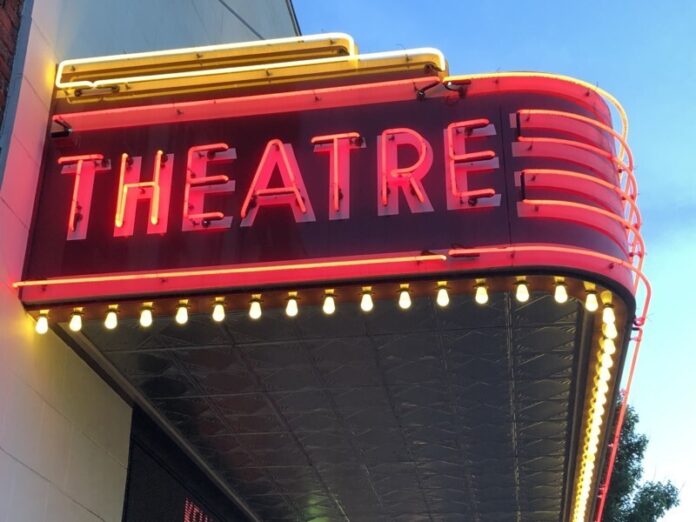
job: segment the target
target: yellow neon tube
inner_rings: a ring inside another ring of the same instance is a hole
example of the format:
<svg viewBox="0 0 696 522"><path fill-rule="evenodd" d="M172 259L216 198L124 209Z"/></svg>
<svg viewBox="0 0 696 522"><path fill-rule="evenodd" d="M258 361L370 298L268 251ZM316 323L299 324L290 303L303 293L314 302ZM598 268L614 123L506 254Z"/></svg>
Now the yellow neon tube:
<svg viewBox="0 0 696 522"><path fill-rule="evenodd" d="M352 56L358 53L352 36L342 33L327 33L324 34L236 43L117 55L67 60L61 62L58 67L56 85L59 89L76 88L90 88L92 84L91 80L65 81L66 76L94 75L102 77L110 72L123 69L134 69L139 68L160 70L168 65L172 67L182 66L187 63L194 63L199 68L201 62L211 61L238 60L243 59L247 61L282 61L286 55L295 55L305 52L311 52L319 57L331 56L340 52Z"/></svg>
<svg viewBox="0 0 696 522"><path fill-rule="evenodd" d="M369 69L392 68L407 66L411 68L421 65L431 64L440 71L447 71L447 65L444 56L439 50L431 48L420 48L401 51L395 51L357 55L292 61L266 64L260 64L204 70L199 70L104 79L93 81L70 82L57 85L60 89L75 88L95 89L126 85L132 90L135 84L146 82L157 82L173 80L187 80L187 85L191 84L191 79L203 79L207 77L222 75L239 76L239 78L227 78L231 81L245 80L244 73L262 73L250 76L272 82L275 71L300 69L300 74L305 75L314 73L311 68L324 66L324 73L349 69L355 72L367 72L359 69Z"/></svg>

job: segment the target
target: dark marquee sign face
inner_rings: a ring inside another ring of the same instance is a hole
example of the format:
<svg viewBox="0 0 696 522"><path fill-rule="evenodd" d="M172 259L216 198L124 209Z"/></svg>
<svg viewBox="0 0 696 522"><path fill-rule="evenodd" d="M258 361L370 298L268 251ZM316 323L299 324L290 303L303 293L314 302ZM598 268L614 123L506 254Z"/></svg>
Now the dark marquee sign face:
<svg viewBox="0 0 696 522"><path fill-rule="evenodd" d="M49 140L25 280L35 282L24 289L25 301L43 302L109 295L140 295L166 292L344 280L360 277L482 269L475 259L459 260L455 253L473 248L531 244L557 244L594 250L619 259L627 259L625 221L621 217L626 200L615 187L620 175L608 109L599 96L579 86L557 80L510 79L418 94L414 86L428 86L429 78L295 92L164 105L80 112L60 116L74 127L72 140ZM625 282L627 270L615 277Z"/></svg>

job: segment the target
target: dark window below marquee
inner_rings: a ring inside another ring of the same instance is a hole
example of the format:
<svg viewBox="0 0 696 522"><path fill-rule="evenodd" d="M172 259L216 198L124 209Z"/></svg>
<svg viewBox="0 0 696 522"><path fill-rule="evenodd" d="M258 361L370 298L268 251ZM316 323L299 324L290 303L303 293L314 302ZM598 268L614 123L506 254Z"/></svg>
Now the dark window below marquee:
<svg viewBox="0 0 696 522"><path fill-rule="evenodd" d="M227 498L220 490L176 445L143 411L136 407L133 414L127 483L123 518L124 522L240 522L249 520L234 503Z"/></svg>

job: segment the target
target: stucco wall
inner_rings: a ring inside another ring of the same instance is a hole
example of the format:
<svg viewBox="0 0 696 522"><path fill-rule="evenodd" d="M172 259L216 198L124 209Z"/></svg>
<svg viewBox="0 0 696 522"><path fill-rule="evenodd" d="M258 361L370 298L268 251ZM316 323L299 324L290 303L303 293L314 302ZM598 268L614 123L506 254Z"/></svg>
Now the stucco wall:
<svg viewBox="0 0 696 522"><path fill-rule="evenodd" d="M208 44L295 35L295 28L286 0L121 0L26 0L0 138L0 389L0 522L40 522L121 521L128 452L131 408L54 334L35 335L33 321L26 315L11 284L21 276L47 122L56 62L63 59Z"/></svg>

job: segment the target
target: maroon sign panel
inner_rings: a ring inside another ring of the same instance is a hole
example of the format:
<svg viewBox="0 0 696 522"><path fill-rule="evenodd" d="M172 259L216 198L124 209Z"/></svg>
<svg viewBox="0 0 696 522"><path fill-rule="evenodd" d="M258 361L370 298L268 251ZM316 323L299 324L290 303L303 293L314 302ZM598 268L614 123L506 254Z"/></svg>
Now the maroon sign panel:
<svg viewBox="0 0 696 522"><path fill-rule="evenodd" d="M375 276L407 272L420 262L439 261L433 271L462 270L466 265L447 265L452 251L517 244L558 244L586 248L626 260L626 231L620 219L624 204L617 189L619 174L607 107L598 96L556 80L530 88L528 82L451 91L441 87L418 97L413 80L182 104L93 111L59 116L74 129L70 139L49 137L25 276L25 300L56 300L101 293L126 294L155 292L155 287L139 287L148 277L173 276L165 291L192 289L206 276L216 276L214 285L228 287L356 278L368 266ZM99 285L115 282L120 286L98 289ZM383 259L389 267L373 272Z"/></svg>

